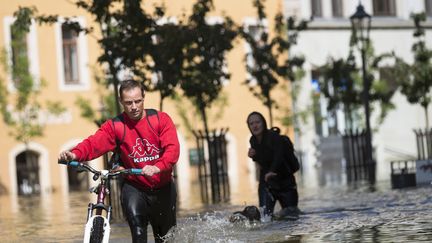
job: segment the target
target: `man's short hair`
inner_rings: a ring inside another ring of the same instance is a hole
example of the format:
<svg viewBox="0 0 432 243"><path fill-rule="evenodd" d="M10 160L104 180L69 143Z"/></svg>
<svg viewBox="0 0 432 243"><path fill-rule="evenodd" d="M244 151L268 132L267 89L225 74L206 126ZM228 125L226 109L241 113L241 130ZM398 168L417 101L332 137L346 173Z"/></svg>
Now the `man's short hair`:
<svg viewBox="0 0 432 243"><path fill-rule="evenodd" d="M130 90L138 87L139 88L140 88L143 98L145 93L144 87L141 83L135 80L129 79L121 82L119 90L120 99L123 99L122 94L124 90Z"/></svg>

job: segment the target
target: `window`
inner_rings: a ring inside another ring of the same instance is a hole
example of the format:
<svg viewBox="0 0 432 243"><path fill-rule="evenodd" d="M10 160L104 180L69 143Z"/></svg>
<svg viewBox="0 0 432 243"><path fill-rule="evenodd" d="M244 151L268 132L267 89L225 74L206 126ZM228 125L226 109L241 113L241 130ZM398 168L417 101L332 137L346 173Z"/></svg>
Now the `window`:
<svg viewBox="0 0 432 243"><path fill-rule="evenodd" d="M11 25L11 63L12 79L14 87L16 87L19 81L19 76L24 75L29 72L29 63L27 51L28 50L27 39L27 34L18 32L14 25Z"/></svg>
<svg viewBox="0 0 432 243"><path fill-rule="evenodd" d="M331 110L328 110L328 100L321 92L319 85L319 80L323 78L322 74L320 73L319 69L311 69L311 83L314 90L312 95L313 109L313 113L315 129L316 134L323 137L326 137L330 135L337 135L339 130L340 130L341 124L338 123L338 113L340 110L339 108L335 108ZM330 82L328 83L329 87L329 92L331 96L334 92Z"/></svg>
<svg viewBox="0 0 432 243"><path fill-rule="evenodd" d="M425 0L425 11L427 15L428 16L432 16L432 0Z"/></svg>
<svg viewBox="0 0 432 243"><path fill-rule="evenodd" d="M395 0L374 0L373 3L373 12L375 16L395 16L396 14L396 7Z"/></svg>
<svg viewBox="0 0 432 243"><path fill-rule="evenodd" d="M55 28L56 44L57 66L58 83L60 91L88 91L90 88L90 83L89 64L88 57L89 53L85 35L77 32L66 24L64 19L60 18L58 23L56 23ZM75 17L68 20L71 22L78 23L81 27L86 28L85 17Z"/></svg>
<svg viewBox="0 0 432 243"><path fill-rule="evenodd" d="M332 11L333 17L343 17L343 1L341 0L332 0Z"/></svg>
<svg viewBox="0 0 432 243"><path fill-rule="evenodd" d="M311 0L311 4L312 16L315 17L322 17L322 7L321 0Z"/></svg>
<svg viewBox="0 0 432 243"><path fill-rule="evenodd" d="M70 29L64 24L62 24L62 34L63 56L63 66L64 78L65 84L74 84L79 83L78 61L77 40L78 35L75 30Z"/></svg>
<svg viewBox="0 0 432 243"><path fill-rule="evenodd" d="M33 82L33 88L37 89L40 83L40 78L38 57L36 25L32 19L28 32L21 33L14 28L15 17L11 16L5 16L3 20L4 28L4 46L7 53L6 59L7 65L7 88L9 92L16 92L18 82L20 82L20 77L31 77Z"/></svg>
<svg viewBox="0 0 432 243"><path fill-rule="evenodd" d="M245 32L246 32L253 38L254 42L261 46L264 44L262 39L263 35L266 31L266 29L267 23L265 22L259 25L257 21L251 21L249 23L245 23L244 28ZM255 68L256 70L256 65L255 61L253 57L253 52L252 48L249 43L246 43L245 47L246 57L246 69L247 67L246 79L249 80L248 83L251 87L252 86L256 85L257 81L251 73L252 73Z"/></svg>

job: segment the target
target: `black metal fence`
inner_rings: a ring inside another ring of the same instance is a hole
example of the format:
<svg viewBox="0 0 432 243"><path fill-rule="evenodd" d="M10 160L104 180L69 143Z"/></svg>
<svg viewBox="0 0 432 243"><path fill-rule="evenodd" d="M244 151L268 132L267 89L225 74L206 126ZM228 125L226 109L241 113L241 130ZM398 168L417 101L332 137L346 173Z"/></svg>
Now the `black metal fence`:
<svg viewBox="0 0 432 243"><path fill-rule="evenodd" d="M408 160L404 161L392 161L391 164L391 180L392 188L398 188L411 187L416 186L416 161L414 160Z"/></svg>
<svg viewBox="0 0 432 243"><path fill-rule="evenodd" d="M375 174L376 164L375 160L369 161L367 159L366 132L363 130L346 130L343 136L343 145L344 157L346 161L346 168L347 178L348 182L360 181L361 180L366 180L370 182L375 182Z"/></svg>
<svg viewBox="0 0 432 243"><path fill-rule="evenodd" d="M415 129L414 132L416 136L417 150L417 156L418 160L421 160L432 159L432 129L423 129L425 130L419 129Z"/></svg>
<svg viewBox="0 0 432 243"><path fill-rule="evenodd" d="M432 129L413 129L416 136L417 154L417 160L391 161L391 176L392 188L412 187L417 185L416 169L416 165L417 161L422 160L432 160Z"/></svg>
<svg viewBox="0 0 432 243"><path fill-rule="evenodd" d="M198 174L200 185L201 198L204 203L216 203L228 200L230 195L227 160L227 143L225 136L228 129L222 129L219 131L215 130L209 134L208 138L205 133L201 131L194 131L193 133L195 137L197 146L199 163L198 164Z"/></svg>

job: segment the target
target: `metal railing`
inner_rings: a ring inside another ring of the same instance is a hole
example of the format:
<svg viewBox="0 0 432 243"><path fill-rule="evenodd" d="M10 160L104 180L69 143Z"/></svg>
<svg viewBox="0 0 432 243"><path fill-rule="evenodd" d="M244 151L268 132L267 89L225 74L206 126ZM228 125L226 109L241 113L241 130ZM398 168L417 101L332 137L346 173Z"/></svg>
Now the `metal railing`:
<svg viewBox="0 0 432 243"><path fill-rule="evenodd" d="M228 129L222 129L219 131L215 130L209 134L208 139L206 134L201 131L194 131L193 133L195 137L198 151L198 174L200 185L201 198L204 203L216 203L228 200L230 195L227 160L227 142L225 138L225 135Z"/></svg>
<svg viewBox="0 0 432 243"><path fill-rule="evenodd" d="M366 133L364 130L346 130L343 136L343 145L344 157L346 161L347 178L348 182L350 182L362 180L366 180L372 183L376 182L375 181L375 172L376 164L375 160L369 161L365 158L367 158Z"/></svg>

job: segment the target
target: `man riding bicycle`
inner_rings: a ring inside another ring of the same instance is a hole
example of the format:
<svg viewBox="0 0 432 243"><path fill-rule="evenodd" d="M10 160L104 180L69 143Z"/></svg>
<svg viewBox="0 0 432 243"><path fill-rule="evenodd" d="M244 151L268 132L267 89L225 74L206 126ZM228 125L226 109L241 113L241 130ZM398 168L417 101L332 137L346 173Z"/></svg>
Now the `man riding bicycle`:
<svg viewBox="0 0 432 243"><path fill-rule="evenodd" d="M131 231L133 242L147 242L147 226L150 222L156 242L163 242L163 238L172 226L176 226L176 206L177 194L172 175L173 166L177 163L179 155L179 143L175 126L168 114L150 109L144 109L144 99L145 95L144 88L139 82L132 80L122 81L119 91L120 99L124 112L112 120L104 122L98 131L84 140L71 150L60 152L59 161L88 161L96 158L110 151L119 152L121 164L116 169L133 168L142 169L143 176L129 175L125 177L121 195L121 202Z"/></svg>

